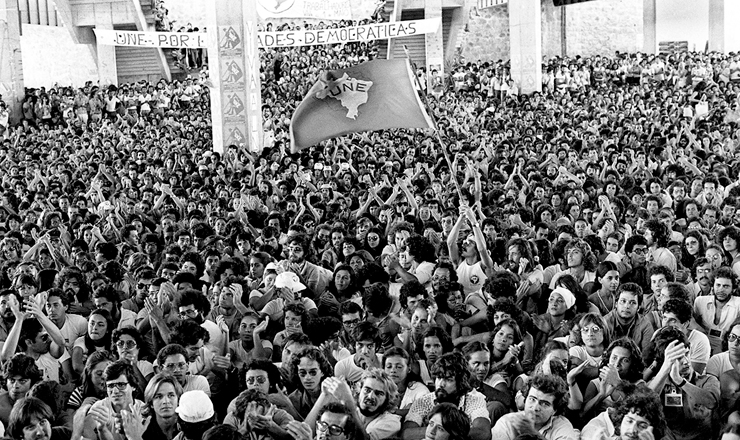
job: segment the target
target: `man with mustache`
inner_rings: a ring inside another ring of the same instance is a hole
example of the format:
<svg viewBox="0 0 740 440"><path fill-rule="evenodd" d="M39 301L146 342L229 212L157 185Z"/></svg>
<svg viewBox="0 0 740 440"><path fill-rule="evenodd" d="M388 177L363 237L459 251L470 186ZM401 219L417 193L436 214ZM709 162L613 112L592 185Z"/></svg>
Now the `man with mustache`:
<svg viewBox="0 0 740 440"><path fill-rule="evenodd" d="M308 416L306 422L312 426L320 408L333 399L339 400L352 412L354 418L371 438L381 440L396 436L401 429L401 416L391 413L398 396L398 390L396 385L384 371L378 368L370 368L364 372L359 383L359 393L353 393L346 381L335 377L327 378L322 385L322 392L312 411Z"/></svg>
<svg viewBox="0 0 740 440"><path fill-rule="evenodd" d="M711 279L712 271L711 263L706 257L697 258L692 268L692 279L696 281L687 285L689 291L692 296L692 303L694 298L701 296L706 296L711 295L712 283Z"/></svg>
<svg viewBox="0 0 740 440"><path fill-rule="evenodd" d="M442 403L452 403L468 415L471 421L471 427L469 433L470 440L491 440L491 424L484 395L472 388L472 376L467 366L467 362L461 353L448 353L441 356L432 366L431 372L435 380L435 391L416 399L412 404L407 415L402 432L402 437L407 440L423 438L426 432L424 420L429 416L435 405Z"/></svg>
<svg viewBox="0 0 740 440"><path fill-rule="evenodd" d="M634 283L625 283L620 285L617 291L617 298L613 310L608 313L604 318L609 339L613 341L622 337L629 337L644 351L650 343L653 333L653 329L648 319L643 319L638 313L642 296L642 290L640 286Z"/></svg>

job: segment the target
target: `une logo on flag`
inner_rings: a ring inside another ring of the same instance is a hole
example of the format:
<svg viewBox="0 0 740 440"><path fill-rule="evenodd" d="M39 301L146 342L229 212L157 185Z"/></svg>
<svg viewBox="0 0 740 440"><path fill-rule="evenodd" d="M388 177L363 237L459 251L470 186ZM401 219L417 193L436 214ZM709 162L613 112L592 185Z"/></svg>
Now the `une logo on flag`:
<svg viewBox="0 0 740 440"><path fill-rule="evenodd" d="M323 100L328 97L336 99L348 110L346 117L355 120L358 115L358 110L361 105L368 102L368 93L374 82L349 77L345 72L342 77L338 79L327 78L319 80L324 88L316 93L316 98Z"/></svg>
<svg viewBox="0 0 740 440"><path fill-rule="evenodd" d="M281 13L286 11L291 8L294 4L296 0L258 0L261 6L267 10L276 13Z"/></svg>

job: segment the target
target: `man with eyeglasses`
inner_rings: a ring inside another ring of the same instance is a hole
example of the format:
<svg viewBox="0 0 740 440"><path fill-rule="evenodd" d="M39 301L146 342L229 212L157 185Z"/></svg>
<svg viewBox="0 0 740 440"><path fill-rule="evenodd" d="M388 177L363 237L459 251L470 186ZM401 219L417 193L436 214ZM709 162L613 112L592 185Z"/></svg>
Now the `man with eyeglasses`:
<svg viewBox="0 0 740 440"><path fill-rule="evenodd" d="M711 262L705 257L700 257L696 259L691 270L691 278L695 281L687 285L687 287L691 296L691 303L693 304L694 299L700 296L704 296L711 295L712 283L711 279L713 270L712 271Z"/></svg>
<svg viewBox="0 0 740 440"><path fill-rule="evenodd" d="M122 411L137 412L140 416L140 411L145 407L144 403L133 398L136 381L133 365L121 360L109 364L105 369L103 375L107 392L107 397L95 402L89 410L86 417L91 423L85 423L83 437L88 439L101 438L112 438L116 424L122 423Z"/></svg>
<svg viewBox="0 0 740 440"><path fill-rule="evenodd" d="M627 337L634 341L637 346L644 351L650 343L654 330L647 319L640 319L638 312L642 295L642 290L640 286L634 283L624 283L618 287L614 309L604 317L605 325L609 340L613 341L623 337Z"/></svg>
<svg viewBox="0 0 740 440"><path fill-rule="evenodd" d="M401 417L390 412L398 397L397 386L384 371L378 368L371 368L364 372L359 383L359 393L354 395L351 388L345 380L335 377L328 378L323 382L321 393L316 403L319 408L334 399L344 404L352 413L355 420L372 439L386 439L397 435L401 428ZM310 413L306 421L311 425L312 419Z"/></svg>
<svg viewBox="0 0 740 440"><path fill-rule="evenodd" d="M340 314L342 318L342 322L343 326L339 336L339 339L343 347L347 348L353 355L355 351L355 342L353 336L353 330L364 318L364 311L360 305L352 301L345 301L340 307Z"/></svg>
<svg viewBox="0 0 740 440"><path fill-rule="evenodd" d="M642 235L632 235L625 241L624 249L626 257L622 261L627 267L627 273L625 276L633 269L638 268L645 267L647 263L648 242Z"/></svg>
<svg viewBox="0 0 740 440"><path fill-rule="evenodd" d="M574 440L579 438L579 434L573 427L570 421L561 414L567 409L568 399L568 386L560 376L538 374L530 379L526 393L525 407L523 411L507 414L501 417L491 431L493 440L513 440L523 435L538 435L547 440Z"/></svg>
<svg viewBox="0 0 740 440"><path fill-rule="evenodd" d="M311 422L301 423L296 421L292 421L287 424L286 430L294 440L360 440L366 437L362 430L362 425L354 416L352 411L342 403L336 402L332 402L321 407L315 426L311 426ZM313 436L312 430L316 433Z"/></svg>
<svg viewBox="0 0 740 440"><path fill-rule="evenodd" d="M162 348L157 355L156 365L157 373L161 372L169 374L175 377L182 387L184 391L201 390L210 396L211 392L208 381L204 376L195 374L189 374L188 369L189 365L188 360L188 353L186 349L180 345L176 344L169 344Z"/></svg>
<svg viewBox="0 0 740 440"><path fill-rule="evenodd" d="M149 295L149 289L156 278L158 278L155 271L147 267L146 267L136 271L135 278L137 279L135 295L128 299L124 300L121 304L121 309L129 310L136 313L144 309L144 301Z"/></svg>
<svg viewBox="0 0 740 440"><path fill-rule="evenodd" d="M732 323L740 317L740 297L734 296L738 286L737 276L730 267L723 266L715 271L713 285L713 295L696 297L694 304L694 315L698 325L702 327L710 342L712 349L712 355L722 352L722 335L729 330Z"/></svg>

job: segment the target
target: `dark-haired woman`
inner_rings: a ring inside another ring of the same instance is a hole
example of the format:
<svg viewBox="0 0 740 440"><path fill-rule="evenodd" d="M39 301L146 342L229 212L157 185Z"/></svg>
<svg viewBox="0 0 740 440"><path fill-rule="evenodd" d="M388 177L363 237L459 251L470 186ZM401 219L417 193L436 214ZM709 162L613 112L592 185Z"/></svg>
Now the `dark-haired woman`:
<svg viewBox="0 0 740 440"><path fill-rule="evenodd" d="M413 401L422 396L429 393L429 389L421 382L415 379L418 377L410 370L411 358L404 348L394 347L384 353L383 360L383 369L397 386L399 395L399 402L394 413L404 416L406 415Z"/></svg>
<svg viewBox="0 0 740 440"><path fill-rule="evenodd" d="M591 381L588 385L584 397L584 405L580 415L583 420L588 420L614 405L615 401L619 399L614 393L618 385L622 382L636 383L642 381L643 365L641 352L637 345L629 338L620 338L611 343L602 359L599 376Z"/></svg>
<svg viewBox="0 0 740 440"><path fill-rule="evenodd" d="M72 354L72 364L74 371L78 374L82 374L87 356L91 353L97 351L104 351L110 350L112 337L112 333L115 327L113 323L109 311L102 309L97 309L90 314L88 322L88 330L87 334L78 338L74 344Z"/></svg>

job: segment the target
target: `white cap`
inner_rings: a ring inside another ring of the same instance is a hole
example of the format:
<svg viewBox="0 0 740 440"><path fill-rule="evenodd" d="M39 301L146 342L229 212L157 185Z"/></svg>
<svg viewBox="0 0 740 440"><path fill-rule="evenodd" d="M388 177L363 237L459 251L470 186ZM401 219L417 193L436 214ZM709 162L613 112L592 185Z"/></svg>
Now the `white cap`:
<svg viewBox="0 0 740 440"><path fill-rule="evenodd" d="M180 418L183 422L194 423L210 420L215 414L213 405L211 400L205 392L201 390L193 390L183 393L179 399L179 403L176 411Z"/></svg>

